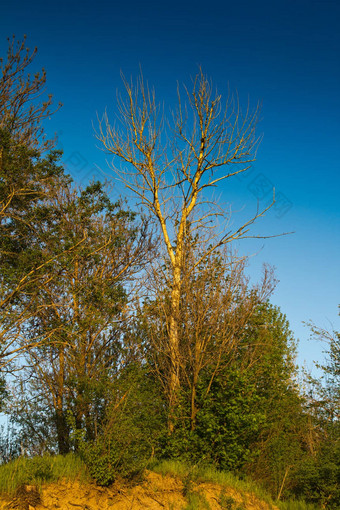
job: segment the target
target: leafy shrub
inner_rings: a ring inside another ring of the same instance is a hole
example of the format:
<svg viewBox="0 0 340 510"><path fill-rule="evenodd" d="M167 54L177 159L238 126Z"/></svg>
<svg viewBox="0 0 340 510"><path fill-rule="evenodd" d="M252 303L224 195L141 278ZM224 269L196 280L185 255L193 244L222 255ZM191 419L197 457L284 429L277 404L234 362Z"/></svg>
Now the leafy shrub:
<svg viewBox="0 0 340 510"><path fill-rule="evenodd" d="M328 445L326 439L315 457L306 458L304 462L300 464L295 474L295 482L294 495L307 501L334 510L340 508L340 486L339 482L340 478L340 441L338 440L333 443L330 440Z"/></svg>
<svg viewBox="0 0 340 510"><path fill-rule="evenodd" d="M114 482L117 475L118 462L117 456L114 451L106 452L104 450L99 444L95 442L91 444L86 443L86 448L83 449L82 454L84 461L86 464L91 477L101 486L107 486Z"/></svg>
<svg viewBox="0 0 340 510"><path fill-rule="evenodd" d="M185 462L212 465L224 470L238 472L246 462L250 462L257 453L256 447L251 448L264 420L264 414L261 409L261 398L257 395L255 384L239 371L230 369L228 373L224 373L223 376L216 376L211 387L210 393L206 396L206 386L209 381L209 377L197 387L197 403L199 411L197 412L195 429L191 430L190 417L190 396L183 391L178 399L175 431L170 436L166 431L161 444L161 454L162 458L177 459Z"/></svg>
<svg viewBox="0 0 340 510"><path fill-rule="evenodd" d="M81 450L81 454L91 476L99 486L109 486L118 478L132 479L138 477L143 471L147 463L150 453L142 445L139 441L125 441L119 442L111 438L108 442L100 438L96 441L84 443Z"/></svg>
<svg viewBox="0 0 340 510"><path fill-rule="evenodd" d="M109 407L101 432L95 440L87 441L80 434L78 438L78 449L92 476L99 485L106 486L111 484L118 478L132 479L140 476L153 455L158 442L158 438L164 425L164 419L160 411L161 407L159 395L149 379L148 375L138 368L130 366L116 383L116 400L113 400L111 410Z"/></svg>

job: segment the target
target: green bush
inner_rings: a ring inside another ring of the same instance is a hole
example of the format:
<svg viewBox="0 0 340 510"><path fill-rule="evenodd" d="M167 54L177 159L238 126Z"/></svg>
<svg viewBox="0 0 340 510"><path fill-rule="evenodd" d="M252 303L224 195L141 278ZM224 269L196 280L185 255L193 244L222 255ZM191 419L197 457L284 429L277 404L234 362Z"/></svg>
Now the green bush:
<svg viewBox="0 0 340 510"><path fill-rule="evenodd" d="M295 487L294 494L298 497L315 504L320 505L328 509L336 509L340 508L340 440L327 444L326 439L315 457L306 458L296 471L295 476Z"/></svg>
<svg viewBox="0 0 340 510"><path fill-rule="evenodd" d="M164 426L164 419L162 415L159 395L150 381L150 376L137 367L129 366L117 382L115 390L117 394L112 403L112 407L107 410L106 418L101 431L96 439L91 441L86 441L83 436L79 435L77 441L77 447L94 480L101 486L107 486L113 483L117 478L131 479L139 477L152 458L158 443L158 438Z"/></svg>
<svg viewBox="0 0 340 510"><path fill-rule="evenodd" d="M174 432L170 437L166 430L161 442L161 457L171 459L178 459L185 462L212 465L224 470L239 472L246 462L250 462L257 453L257 449L251 447L264 421L264 415L261 409L261 399L256 393L256 385L239 371L230 369L228 373L215 377L209 394L206 396L206 386L208 382L204 381L198 386L197 397L198 410L195 429L191 431L190 420L190 395L186 395L184 391L179 397L177 408L176 424Z"/></svg>
<svg viewBox="0 0 340 510"><path fill-rule="evenodd" d="M118 463L118 459L115 451L105 452L99 444L96 443L88 444L88 442L82 452L82 456L92 478L96 481L98 485L104 486L108 486L113 483L117 476Z"/></svg>
<svg viewBox="0 0 340 510"><path fill-rule="evenodd" d="M142 445L138 440L134 441L124 441L119 442L113 439L108 442L100 438L96 441L83 443L80 453L89 471L90 475L96 482L99 486L109 486L118 478L122 478L130 480L139 476L143 471L151 454Z"/></svg>

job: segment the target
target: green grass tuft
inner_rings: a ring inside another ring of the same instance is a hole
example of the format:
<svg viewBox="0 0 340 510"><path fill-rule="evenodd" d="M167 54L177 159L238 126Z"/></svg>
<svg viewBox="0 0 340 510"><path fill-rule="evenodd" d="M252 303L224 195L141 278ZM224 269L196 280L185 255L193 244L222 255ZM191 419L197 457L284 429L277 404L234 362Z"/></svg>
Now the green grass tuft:
<svg viewBox="0 0 340 510"><path fill-rule="evenodd" d="M186 507L185 506L185 510L211 510L211 508L206 499L204 495L199 493L199 492L194 491L196 492L191 492L187 495L188 503Z"/></svg>
<svg viewBox="0 0 340 510"><path fill-rule="evenodd" d="M168 474L185 480L189 479L197 483L209 482L217 484L223 487L229 487L234 489L243 495L251 492L270 505L274 504L270 496L260 487L251 480L247 479L242 480L232 473L224 471L220 471L211 466L191 466L185 462L170 460L166 460L154 465L151 469L156 472L164 475Z"/></svg>
<svg viewBox="0 0 340 510"><path fill-rule="evenodd" d="M83 462L75 454L69 454L65 456L58 455L56 456L48 456L29 458L25 457L21 457L4 465L0 465L0 493L12 494L21 486L27 484L40 486L44 483L49 482L56 482L61 479L72 480L77 479L84 482L89 480L87 470Z"/></svg>

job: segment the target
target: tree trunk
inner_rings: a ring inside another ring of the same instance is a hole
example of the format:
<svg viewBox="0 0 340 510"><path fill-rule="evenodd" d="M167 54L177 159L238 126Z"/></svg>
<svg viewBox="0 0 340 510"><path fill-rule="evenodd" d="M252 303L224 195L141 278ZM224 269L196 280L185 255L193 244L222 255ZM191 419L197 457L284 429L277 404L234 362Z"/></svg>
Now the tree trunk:
<svg viewBox="0 0 340 510"><path fill-rule="evenodd" d="M197 382L195 380L193 383L191 394L191 408L190 425L191 431L195 431L196 421L197 410L196 405L196 386Z"/></svg>
<svg viewBox="0 0 340 510"><path fill-rule="evenodd" d="M69 441L69 430L68 426L66 422L66 418L64 410L64 401L65 379L65 356L64 347L60 345L59 350L59 371L57 383L58 386L56 398L56 422L58 445L58 449L60 454L65 454L69 453L70 448Z"/></svg>
<svg viewBox="0 0 340 510"><path fill-rule="evenodd" d="M65 412L61 409L56 409L56 424L57 432L58 448L59 454L63 455L69 453L70 449L69 438L69 429L66 421Z"/></svg>
<svg viewBox="0 0 340 510"><path fill-rule="evenodd" d="M169 334L169 350L170 362L169 385L169 409L168 428L170 433L172 433L174 429L176 418L176 408L178 401L180 386L180 363L179 340L179 326L180 304L181 280L181 270L180 266L175 266L173 273L173 287L171 295L171 312Z"/></svg>

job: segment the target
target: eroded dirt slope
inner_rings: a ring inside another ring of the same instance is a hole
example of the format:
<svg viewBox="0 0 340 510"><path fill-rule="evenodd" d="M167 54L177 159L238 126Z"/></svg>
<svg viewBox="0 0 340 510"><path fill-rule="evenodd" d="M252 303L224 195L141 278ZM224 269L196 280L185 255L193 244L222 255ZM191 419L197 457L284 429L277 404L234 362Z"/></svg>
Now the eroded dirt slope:
<svg viewBox="0 0 340 510"><path fill-rule="evenodd" d="M163 476L149 471L140 485L129 487L118 483L110 488L101 488L94 485L83 485L78 482L62 482L43 486L39 493L36 487L24 486L18 493L15 498L0 498L0 510L7 510L50 510L54 509L67 510L140 510L144 509L155 510L163 509L170 510L185 510L190 499L203 510L218 510L222 509L235 510L269 510L270 506L252 494L242 495L233 489L223 488L219 485L207 483L191 484L189 489L183 486L183 481L170 476Z"/></svg>

